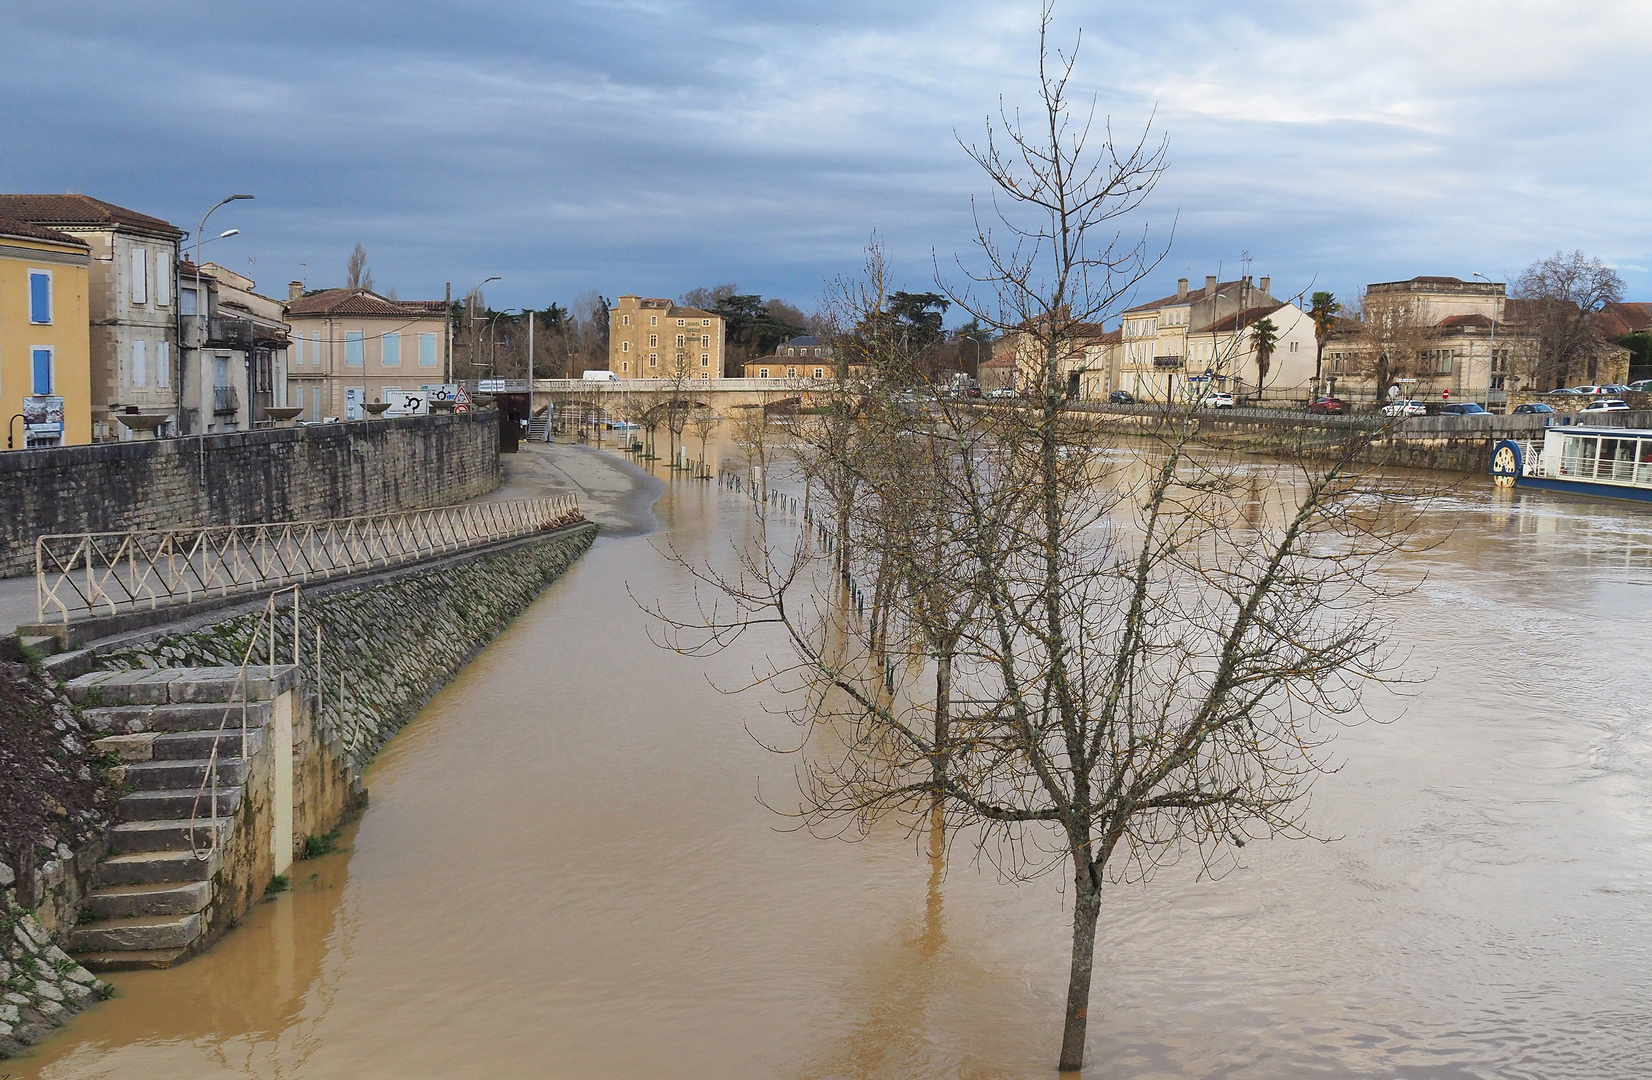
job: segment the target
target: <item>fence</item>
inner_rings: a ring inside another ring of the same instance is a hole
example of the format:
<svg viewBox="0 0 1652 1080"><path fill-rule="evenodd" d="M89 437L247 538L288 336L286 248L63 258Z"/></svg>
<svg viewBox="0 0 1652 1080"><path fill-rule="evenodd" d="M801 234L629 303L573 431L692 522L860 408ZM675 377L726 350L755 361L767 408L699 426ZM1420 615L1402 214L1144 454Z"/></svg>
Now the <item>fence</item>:
<svg viewBox="0 0 1652 1080"><path fill-rule="evenodd" d="M552 529L583 519L573 495L547 498L467 504L394 514L294 523L277 523L165 531L45 535L36 541L37 616L41 623L111 615L125 611L270 590L404 564Z"/></svg>

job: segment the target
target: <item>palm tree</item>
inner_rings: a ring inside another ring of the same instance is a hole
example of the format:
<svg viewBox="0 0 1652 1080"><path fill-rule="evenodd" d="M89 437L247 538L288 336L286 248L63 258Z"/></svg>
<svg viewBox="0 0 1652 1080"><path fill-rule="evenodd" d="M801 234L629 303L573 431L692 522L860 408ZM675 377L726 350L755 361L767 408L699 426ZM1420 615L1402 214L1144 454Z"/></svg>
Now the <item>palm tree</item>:
<svg viewBox="0 0 1652 1080"><path fill-rule="evenodd" d="M1271 364L1271 357L1275 351L1278 343L1278 330L1270 318L1262 318L1252 325L1251 329L1253 346L1255 351L1258 375L1257 390L1258 400L1262 397L1265 380Z"/></svg>
<svg viewBox="0 0 1652 1080"><path fill-rule="evenodd" d="M1323 352L1328 338L1335 327L1335 321L1344 306L1337 302L1330 291L1317 291L1312 294L1309 314L1314 323L1317 347L1314 391L1316 395L1320 392Z"/></svg>

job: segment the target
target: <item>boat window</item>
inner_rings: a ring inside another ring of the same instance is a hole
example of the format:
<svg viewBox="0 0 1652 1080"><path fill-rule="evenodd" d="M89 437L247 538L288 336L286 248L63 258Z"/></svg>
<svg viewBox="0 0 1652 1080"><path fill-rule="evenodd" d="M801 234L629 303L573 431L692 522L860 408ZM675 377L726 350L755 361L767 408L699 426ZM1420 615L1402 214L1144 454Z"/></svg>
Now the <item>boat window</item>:
<svg viewBox="0 0 1652 1080"><path fill-rule="evenodd" d="M1599 439L1593 436L1570 436L1565 440L1560 471L1561 475L1577 477L1593 477L1594 473Z"/></svg>
<svg viewBox="0 0 1652 1080"><path fill-rule="evenodd" d="M1605 438L1601 442L1596 478L1623 482L1627 482L1633 479L1633 467L1637 440Z"/></svg>
<svg viewBox="0 0 1652 1080"><path fill-rule="evenodd" d="M1635 483L1642 486L1652 486L1652 438L1642 438L1638 444L1639 450L1636 470Z"/></svg>

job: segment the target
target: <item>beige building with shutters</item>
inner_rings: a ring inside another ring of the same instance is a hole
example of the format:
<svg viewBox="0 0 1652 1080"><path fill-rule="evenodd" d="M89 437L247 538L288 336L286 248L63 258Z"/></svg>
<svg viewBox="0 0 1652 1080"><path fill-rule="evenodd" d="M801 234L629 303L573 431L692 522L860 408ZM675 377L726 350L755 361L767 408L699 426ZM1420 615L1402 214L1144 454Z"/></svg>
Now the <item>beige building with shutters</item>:
<svg viewBox="0 0 1652 1080"><path fill-rule="evenodd" d="M654 379L684 377L695 379L721 379L724 374L725 326L722 317L701 309L677 305L670 300L626 295L619 297L610 312L610 342L609 369L622 378Z"/></svg>
<svg viewBox="0 0 1652 1080"><path fill-rule="evenodd" d="M361 419L360 402L387 401L386 393L442 383L451 322L446 301L393 301L360 287L324 290L305 296L300 282L291 282L286 310L290 333L286 351L286 389L288 405L301 408L300 420L311 421Z"/></svg>
<svg viewBox="0 0 1652 1080"><path fill-rule="evenodd" d="M178 434L178 288L177 273L179 244L185 232L163 220L81 194L0 194L0 216L54 229L86 242L91 252L88 266L91 367L91 435L96 442Z"/></svg>

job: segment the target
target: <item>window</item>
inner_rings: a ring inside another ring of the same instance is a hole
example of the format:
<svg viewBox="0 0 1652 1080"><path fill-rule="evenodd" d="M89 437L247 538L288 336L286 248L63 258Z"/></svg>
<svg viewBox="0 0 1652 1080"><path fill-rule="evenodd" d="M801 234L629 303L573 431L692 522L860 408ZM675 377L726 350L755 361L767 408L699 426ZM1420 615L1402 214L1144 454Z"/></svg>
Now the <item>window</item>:
<svg viewBox="0 0 1652 1080"><path fill-rule="evenodd" d="M769 369L765 367L759 369L758 376L760 378L765 379L769 378Z"/></svg>
<svg viewBox="0 0 1652 1080"><path fill-rule="evenodd" d="M710 334L701 335L701 348L710 348Z"/></svg>
<svg viewBox="0 0 1652 1080"><path fill-rule="evenodd" d="M701 325L705 327L709 327L711 325L711 321L708 317L701 320Z"/></svg>
<svg viewBox="0 0 1652 1080"><path fill-rule="evenodd" d="M703 352L700 358L700 363L702 367L709 367L710 359L709 354Z"/></svg>
<svg viewBox="0 0 1652 1080"><path fill-rule="evenodd" d="M147 253L142 247L134 247L130 253L130 297L134 304L147 303Z"/></svg>
<svg viewBox="0 0 1652 1080"><path fill-rule="evenodd" d="M32 393L37 396L52 396L54 384L54 349L48 346L37 346L32 349Z"/></svg>
<svg viewBox="0 0 1652 1080"><path fill-rule="evenodd" d="M346 366L362 366L364 362L364 334L358 331L346 333Z"/></svg>
<svg viewBox="0 0 1652 1080"><path fill-rule="evenodd" d="M1435 355L1436 359L1436 367L1439 374L1449 374L1452 370L1452 364L1453 354L1452 350L1437 350Z"/></svg>
<svg viewBox="0 0 1652 1080"><path fill-rule="evenodd" d="M653 368L658 366L658 355L655 353L649 353L649 366Z"/></svg>
<svg viewBox="0 0 1652 1080"><path fill-rule="evenodd" d="M629 315L623 315L621 318L621 322L623 326L629 326L631 321Z"/></svg>
<svg viewBox="0 0 1652 1080"><path fill-rule="evenodd" d="M191 287L180 288L179 297L179 314L187 316L197 315L197 294L195 288Z"/></svg>
<svg viewBox="0 0 1652 1080"><path fill-rule="evenodd" d="M650 334L648 340L649 348L658 348L658 334Z"/></svg>
<svg viewBox="0 0 1652 1080"><path fill-rule="evenodd" d="M628 361L622 361L621 368L621 372L628 372L629 368L629 364Z"/></svg>
<svg viewBox="0 0 1652 1080"><path fill-rule="evenodd" d="M132 358L131 381L133 387L147 387L147 341L137 340L132 343Z"/></svg>
<svg viewBox="0 0 1652 1080"><path fill-rule="evenodd" d="M46 270L30 270L28 274L29 280L30 313L29 321L34 324L50 324L52 320L52 279L51 272Z"/></svg>
<svg viewBox="0 0 1652 1080"><path fill-rule="evenodd" d="M824 372L822 368L817 367L813 369L813 378L820 379L824 377Z"/></svg>
<svg viewBox="0 0 1652 1080"><path fill-rule="evenodd" d="M400 354L401 335L397 333L386 333L381 336L381 364L386 367L400 366L401 361Z"/></svg>
<svg viewBox="0 0 1652 1080"><path fill-rule="evenodd" d="M658 317L650 315L650 326L657 326L658 322Z"/></svg>
<svg viewBox="0 0 1652 1080"><path fill-rule="evenodd" d="M630 350L630 342L626 341L621 343L621 353L628 353Z"/></svg>
<svg viewBox="0 0 1652 1080"><path fill-rule="evenodd" d="M677 348L683 348L685 345L685 335L681 334L677 334L675 343Z"/></svg>
<svg viewBox="0 0 1652 1080"><path fill-rule="evenodd" d="M169 387L170 367L170 343L166 341L159 341L157 345L155 361L155 384L159 387Z"/></svg>
<svg viewBox="0 0 1652 1080"><path fill-rule="evenodd" d="M787 367L787 379L796 378L796 367Z"/></svg>
<svg viewBox="0 0 1652 1080"><path fill-rule="evenodd" d="M302 366L304 362L304 339L301 333L294 337L293 345L292 362L293 366Z"/></svg>
<svg viewBox="0 0 1652 1080"><path fill-rule="evenodd" d="M174 272L171 252L157 252L155 256L154 281L154 298L157 305L166 306L171 304L172 279Z"/></svg>
<svg viewBox="0 0 1652 1080"><path fill-rule="evenodd" d="M686 325L686 320L681 318L677 319L677 326L682 327Z"/></svg>
<svg viewBox="0 0 1652 1080"><path fill-rule="evenodd" d="M419 355L418 361L420 367L435 367L437 362L436 340L437 336L434 332L419 333Z"/></svg>
<svg viewBox="0 0 1652 1080"><path fill-rule="evenodd" d="M321 333L318 331L313 334L311 356L312 354L312 363L320 366L323 362Z"/></svg>

